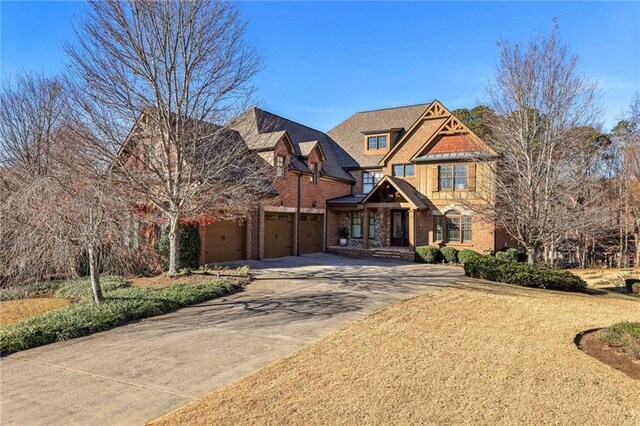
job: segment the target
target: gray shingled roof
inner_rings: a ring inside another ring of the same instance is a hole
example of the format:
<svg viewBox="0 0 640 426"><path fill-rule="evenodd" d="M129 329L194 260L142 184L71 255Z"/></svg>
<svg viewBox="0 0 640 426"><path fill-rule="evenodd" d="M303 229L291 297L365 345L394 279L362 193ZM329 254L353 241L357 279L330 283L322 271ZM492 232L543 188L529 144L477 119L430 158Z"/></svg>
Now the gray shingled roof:
<svg viewBox="0 0 640 426"><path fill-rule="evenodd" d="M402 107L382 109L357 113L341 123L327 133L341 148L336 150L342 166L347 168L376 166L385 155L364 155L364 133L376 129L387 129L400 128L404 129L398 134L398 138L402 137L430 105L430 103Z"/></svg>
<svg viewBox="0 0 640 426"><path fill-rule="evenodd" d="M485 159L489 159L497 157L490 153L482 151L476 151L474 152L464 152L442 153L428 154L415 158L413 162L420 163L438 162L447 161L464 160Z"/></svg>
<svg viewBox="0 0 640 426"><path fill-rule="evenodd" d="M322 164L321 174L331 177L353 182L354 178L341 167L338 155L335 151L336 145L325 133L261 109L255 107L250 109L237 118L230 124L231 128L235 129L247 140L250 147L254 146L258 149L268 149L267 144L263 142L254 143L253 141L260 141L264 134L286 131L293 143L296 155L304 155L300 146L301 142L318 141L326 159ZM269 143L278 142L268 138Z"/></svg>
<svg viewBox="0 0 640 426"><path fill-rule="evenodd" d="M351 195L330 199L326 200L326 203L332 205L340 205L347 204L345 205L354 204L358 204L366 197L366 193L365 195Z"/></svg>

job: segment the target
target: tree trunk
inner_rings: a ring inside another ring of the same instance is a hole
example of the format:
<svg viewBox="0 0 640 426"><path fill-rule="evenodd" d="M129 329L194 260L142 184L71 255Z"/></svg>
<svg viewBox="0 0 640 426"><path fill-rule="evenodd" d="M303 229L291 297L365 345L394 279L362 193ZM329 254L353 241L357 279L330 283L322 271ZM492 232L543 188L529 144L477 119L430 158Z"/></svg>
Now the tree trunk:
<svg viewBox="0 0 640 426"><path fill-rule="evenodd" d="M527 247L527 260L530 265L535 265L535 263L537 256L537 251L538 251L536 247Z"/></svg>
<svg viewBox="0 0 640 426"><path fill-rule="evenodd" d="M96 254L93 245L88 247L89 263L89 267L91 284L94 302L96 304L101 303L104 299L100 283L99 278L98 268Z"/></svg>
<svg viewBox="0 0 640 426"><path fill-rule="evenodd" d="M168 274L173 275L177 274L179 266L178 262L179 256L179 246L178 242L179 238L179 216L176 214L170 218L169 241L169 263Z"/></svg>

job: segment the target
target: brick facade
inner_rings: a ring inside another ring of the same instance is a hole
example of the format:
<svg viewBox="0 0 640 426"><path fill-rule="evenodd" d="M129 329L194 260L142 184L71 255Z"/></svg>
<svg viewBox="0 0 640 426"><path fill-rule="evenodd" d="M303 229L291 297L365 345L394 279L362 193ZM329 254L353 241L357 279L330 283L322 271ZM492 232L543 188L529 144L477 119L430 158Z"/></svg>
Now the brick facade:
<svg viewBox="0 0 640 426"><path fill-rule="evenodd" d="M294 143L285 131L270 149L261 149L259 156L272 166L272 182L277 194L261 199L260 206L246 217L246 243L245 258L250 259L263 259L265 254L265 214L292 214L293 240L292 254L297 255L301 213L324 215L324 249L332 250L339 245L339 228L346 225L351 233L351 211L363 211L362 232L368 233L368 212L372 211L376 221L374 237L368 238L349 238L348 247L340 249L342 253L360 256L368 249L380 252L391 245L391 211L397 209L406 210L408 251L423 245L447 245L461 249L468 248L480 252L515 246L514 241L490 221L483 220L482 216L465 209L461 201L445 191L432 190L431 180L438 164L414 164L414 175L396 177L406 181L416 194L412 199L370 202L361 205L362 196L349 198L355 200L353 205L326 205L329 199L363 194L363 172L379 172L392 177L394 164L410 164L413 158L428 153L455 153L479 149L477 142L469 133L441 132L447 125L450 115L437 114L414 119L415 124L399 137L403 140L391 145L393 138L389 138L390 154L382 159L383 153L373 160L365 155L366 167L358 169L350 165L347 175L341 167L336 175L337 157L325 155L327 145L321 146L316 136L298 140ZM435 216L444 215L452 209L472 218L472 237L469 243L435 241ZM362 149L366 150L366 131L398 127L368 122L366 129L361 129L355 138L362 138ZM315 165L323 172L323 163L334 168L327 174L322 172L314 183L311 171ZM491 179L485 172L490 168L477 165L478 186L482 179ZM285 176L276 176L277 157L284 158ZM206 230L201 226L201 239L206 240ZM464 195L468 199L475 197L471 190ZM381 158L378 169L370 168ZM204 262L204 242L200 259ZM406 186L400 180L393 185ZM380 198L389 200L388 194ZM341 172L346 177L338 178ZM340 144L339 140L330 143Z"/></svg>
<svg viewBox="0 0 640 426"><path fill-rule="evenodd" d="M447 191L432 192L432 174L426 170L437 170L438 163L426 165L415 164L413 176L398 176L414 188L418 197L426 202L427 208L416 209L412 207L404 207L408 214L410 247L428 245L451 246L461 250L467 248L478 252L493 251L505 246L516 247L513 240L502 230L498 230L493 222L487 220L479 213L464 208L466 201L480 202L484 199L471 191L460 194L448 194ZM393 165L411 164L413 158L427 153L454 153L476 151L482 146L468 131L454 134L438 132L447 125L450 115L425 118L404 136L404 140L394 147L389 155L381 160L382 170L385 175L393 175ZM470 242L444 242L435 240L435 216L444 214L450 210L461 211L464 216L471 216L472 220L471 231L472 237ZM369 247L388 247L390 243L390 208L381 208L379 212L379 220L386 224L387 232L384 238L377 238L369 243ZM477 171L477 185L492 177L487 174L491 168L478 164ZM352 174L356 179L356 189L362 190L362 170L352 170ZM337 215L329 215L330 219L344 222L349 216L349 212L342 211ZM349 247L362 247L362 240L349 240ZM332 232L338 226L330 226ZM458 198L463 197L464 201Z"/></svg>

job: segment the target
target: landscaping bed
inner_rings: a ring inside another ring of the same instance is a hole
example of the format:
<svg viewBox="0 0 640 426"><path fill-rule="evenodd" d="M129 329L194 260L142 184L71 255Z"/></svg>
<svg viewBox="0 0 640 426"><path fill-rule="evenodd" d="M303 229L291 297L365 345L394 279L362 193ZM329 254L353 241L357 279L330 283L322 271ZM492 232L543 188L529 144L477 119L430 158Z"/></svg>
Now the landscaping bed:
<svg viewBox="0 0 640 426"><path fill-rule="evenodd" d="M90 285L88 279L69 280L56 283L55 297L72 300L76 303L54 310L48 311L25 320L0 328L0 353L5 354L82 336L109 329L131 321L162 314L187 306L231 293L244 283L244 279L218 279L208 276L200 276L200 282L180 283L170 285L151 287L136 287L119 277L104 277L101 281L105 301L98 305L93 305Z"/></svg>
<svg viewBox="0 0 640 426"><path fill-rule="evenodd" d="M585 352L604 363L636 379L640 380L640 323L634 323L622 322L606 328L581 334L579 338L579 347Z"/></svg>

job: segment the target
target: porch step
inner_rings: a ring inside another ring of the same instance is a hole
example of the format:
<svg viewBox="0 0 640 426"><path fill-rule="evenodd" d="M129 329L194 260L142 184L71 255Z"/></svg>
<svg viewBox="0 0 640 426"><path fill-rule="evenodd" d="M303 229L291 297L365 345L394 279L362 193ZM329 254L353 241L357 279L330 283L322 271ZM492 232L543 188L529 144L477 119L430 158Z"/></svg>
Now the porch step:
<svg viewBox="0 0 640 426"><path fill-rule="evenodd" d="M384 258L388 258L403 259L406 252L404 252L396 250L372 250L372 256L375 257Z"/></svg>

